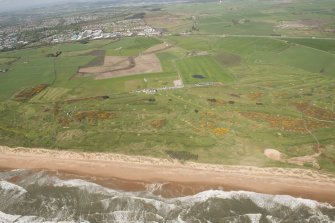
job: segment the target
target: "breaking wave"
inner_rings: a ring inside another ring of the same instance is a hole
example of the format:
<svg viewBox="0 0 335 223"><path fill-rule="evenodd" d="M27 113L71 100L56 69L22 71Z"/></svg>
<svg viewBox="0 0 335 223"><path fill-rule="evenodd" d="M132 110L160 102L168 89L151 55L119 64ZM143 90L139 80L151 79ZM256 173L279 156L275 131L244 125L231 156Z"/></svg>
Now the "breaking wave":
<svg viewBox="0 0 335 223"><path fill-rule="evenodd" d="M65 180L44 171L36 172L23 170L0 172L0 223L15 222L144 222L246 222L254 223L261 222L335 222L335 208L329 204L321 203L311 200L282 195L269 195L243 191L234 191L228 192L221 190L209 190L190 196L171 198L164 198L154 192L164 190L163 184L147 184L145 191L129 192L111 189L92 182L79 179L69 179Z"/></svg>

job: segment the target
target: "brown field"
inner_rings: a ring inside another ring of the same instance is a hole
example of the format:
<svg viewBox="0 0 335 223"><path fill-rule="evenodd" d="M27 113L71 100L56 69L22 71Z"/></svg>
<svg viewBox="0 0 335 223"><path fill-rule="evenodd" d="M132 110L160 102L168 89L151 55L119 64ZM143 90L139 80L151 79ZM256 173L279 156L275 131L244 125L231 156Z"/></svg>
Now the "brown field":
<svg viewBox="0 0 335 223"><path fill-rule="evenodd" d="M105 54L105 50L95 50L93 51L92 51L88 53L84 54L84 56L93 56L96 58L84 66L87 67L102 66L104 63Z"/></svg>
<svg viewBox="0 0 335 223"><path fill-rule="evenodd" d="M105 63L101 66L95 66L87 67L79 69L79 74L86 76L86 75L99 74L112 71L113 70L121 69L125 69L129 67L129 62L128 57L116 56L106 56L104 62Z"/></svg>
<svg viewBox="0 0 335 223"><path fill-rule="evenodd" d="M116 77L127 76L139 74L150 73L157 73L162 72L162 69L159 58L157 57L155 53L164 51L174 46L164 43L162 43L149 48L139 55L134 57L116 56L105 56L103 51L95 51L90 54L95 53L98 58L91 62L87 65L79 69L76 76L95 76L96 79L106 79ZM102 64L99 65L98 62L102 60L104 60Z"/></svg>
<svg viewBox="0 0 335 223"><path fill-rule="evenodd" d="M104 79L116 77L126 76L138 74L149 73L157 73L162 72L162 69L159 58L154 54L147 54L145 55L141 55L135 58L134 59L134 63L133 67L132 65L128 60L128 66L123 69L122 68L116 69L112 69L109 71L102 73L100 73L97 77L96 75L96 79Z"/></svg>
<svg viewBox="0 0 335 223"><path fill-rule="evenodd" d="M317 28L327 24L327 21L318 19L313 20L311 19L306 19L302 20L288 21L283 21L276 27L283 29L308 29Z"/></svg>
<svg viewBox="0 0 335 223"><path fill-rule="evenodd" d="M126 76L138 74L149 73L155 73L162 72L162 69L159 58L154 54L143 54L145 55L140 55L136 57L109 56L106 56L103 66L87 67L79 69L78 74L80 76L95 76L96 79L104 79L116 77Z"/></svg>
<svg viewBox="0 0 335 223"><path fill-rule="evenodd" d="M169 30L173 30L179 27L189 26L190 25L192 21L186 19L190 16L186 14L182 15L183 14L171 14L164 12L159 11L161 12L157 12L147 13L144 18L145 22L151 26L155 27L156 26Z"/></svg>

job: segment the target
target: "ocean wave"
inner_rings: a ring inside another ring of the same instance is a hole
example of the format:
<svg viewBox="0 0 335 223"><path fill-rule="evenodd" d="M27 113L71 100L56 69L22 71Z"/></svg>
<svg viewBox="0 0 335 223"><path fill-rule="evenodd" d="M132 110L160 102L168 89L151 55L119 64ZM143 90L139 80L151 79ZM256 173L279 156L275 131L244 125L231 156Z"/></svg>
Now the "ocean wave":
<svg viewBox="0 0 335 223"><path fill-rule="evenodd" d="M49 221L44 218L36 216L29 216L15 215L7 214L3 212L0 211L0 223L40 223L75 223L78 221L56 221L58 220L53 221ZM90 223L87 221L80 221L77 223Z"/></svg>
<svg viewBox="0 0 335 223"><path fill-rule="evenodd" d="M15 184L2 180L0 180L0 189L2 193L13 193L18 196L20 196L28 191L25 190L25 189Z"/></svg>
<svg viewBox="0 0 335 223"><path fill-rule="evenodd" d="M27 193L27 190L22 187L19 186L9 182L2 180L0 180L0 210L8 207L14 204L23 198L22 196Z"/></svg>
<svg viewBox="0 0 335 223"><path fill-rule="evenodd" d="M270 195L244 191L230 191L228 192L220 190L210 190L202 192L195 195L175 199L176 202L180 202L188 207L193 207L198 204L202 204L203 207L210 207L211 203L217 202L224 207L224 201L230 201L230 211L236 211L233 204L235 201L237 207L241 206L245 208L245 206L238 203L245 203L249 208L261 213L268 213L263 219L266 219L270 222L276 222L286 216L293 218L296 216L305 216L305 220L309 219L318 222L335 222L335 208L326 203L321 203L308 199L296 198L286 195ZM247 215L251 222L259 222L261 221L255 218L259 216L259 213L251 213ZM235 215L244 216L243 212L237 213ZM325 209L324 213L321 211ZM325 214L329 212L329 215Z"/></svg>
<svg viewBox="0 0 335 223"><path fill-rule="evenodd" d="M148 184L144 191L130 192L114 190L95 183L79 179L62 179L43 171L28 174L22 170L22 179L15 184L0 180L0 196L5 197L5 194L21 195L12 199L13 203L9 202L5 204L0 203L0 222L59 222L141 222L248 222L252 223L263 222L282 222L283 218L287 222L335 222L335 208L328 204L306 199L292 197L285 195L269 195L252 192L240 191L207 190L194 195L172 198L163 198L154 192L164 190L163 184Z"/></svg>
<svg viewBox="0 0 335 223"><path fill-rule="evenodd" d="M158 192L162 190L164 185L166 184L164 183L151 183L153 184L148 184L144 187L146 187L146 192L153 194L156 192Z"/></svg>
<svg viewBox="0 0 335 223"><path fill-rule="evenodd" d="M278 207L278 205L287 207L291 209L295 209L299 207L304 206L313 209L319 208L321 207L333 209L334 207L327 203L321 203L313 200L300 198L296 198L288 195L274 195L262 194L254 192L242 191L234 191L212 190L208 190L199 193L195 195L178 198L175 199L180 201L192 203L199 202L204 202L211 198L232 199L240 200L243 199L249 199L253 201L258 207L269 209L273 209Z"/></svg>
<svg viewBox="0 0 335 223"><path fill-rule="evenodd" d="M10 179L14 177L21 176L31 173L33 171L22 169L16 169L12 170L6 171L1 171L0 174L0 180L6 180Z"/></svg>

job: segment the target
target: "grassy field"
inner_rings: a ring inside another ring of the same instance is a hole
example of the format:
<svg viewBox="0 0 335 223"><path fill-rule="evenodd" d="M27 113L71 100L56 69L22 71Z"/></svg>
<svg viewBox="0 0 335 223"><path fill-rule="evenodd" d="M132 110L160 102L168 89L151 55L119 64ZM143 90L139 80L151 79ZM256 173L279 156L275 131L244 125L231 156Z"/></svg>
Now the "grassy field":
<svg viewBox="0 0 335 223"><path fill-rule="evenodd" d="M333 2L330 0L323 1L322 4L314 0L300 1L293 1L289 4L281 3L281 1L256 1L242 0L240 1L224 1L219 5L219 1L213 2L186 4L175 4L167 7L167 12L180 15L184 15L185 19L195 16L197 23L197 29L196 33L203 34L216 34L220 35L225 34L252 35L274 35L317 36L334 37L334 32L328 30L333 30L333 16L335 15L333 10ZM285 27L279 26L287 21L293 22L293 25ZM184 30L191 30L192 22ZM160 14L165 15L166 11L162 11ZM304 24L305 27L300 26L296 24ZM176 32L181 30L175 29Z"/></svg>
<svg viewBox="0 0 335 223"><path fill-rule="evenodd" d="M194 56L196 57L185 58L176 62L179 70L182 76L183 82L189 84L203 82L231 82L232 78L227 71L224 70L223 67L218 64L212 57L208 56ZM202 75L203 79L200 80L196 78L192 77L194 75Z"/></svg>
<svg viewBox="0 0 335 223"><path fill-rule="evenodd" d="M332 53L333 55L335 52L335 40L322 40L307 38L301 38L297 39L285 39L286 41L301 45L306 46L320 50Z"/></svg>
<svg viewBox="0 0 335 223"><path fill-rule="evenodd" d="M160 41L154 38L138 37L134 37L136 38L124 38L114 43L107 45L103 48L107 50L107 55L112 56L135 56L154 45L161 43Z"/></svg>
<svg viewBox="0 0 335 223"><path fill-rule="evenodd" d="M187 36L174 35L155 38L132 37L115 40L92 41L86 44L72 43L0 53L0 63L10 70L0 74L0 145L55 148L67 150L102 151L151 156L212 163L244 165L298 167L291 164L270 160L263 154L265 149L272 148L284 153L288 158L307 156L320 152L317 158L318 167L306 162L303 167L335 172L335 57L333 40L315 39L307 32L305 38L294 39L288 38L241 36L241 37L214 35L223 33L271 35L272 31L280 33L275 26L279 20L298 20L302 18L314 19L318 14L323 21L329 19L327 8L331 2L325 1L318 12L311 10L316 6L292 3L296 8L274 7L272 2L244 5L245 0L239 2L228 2L223 4L224 8L219 8L217 3L200 3L168 5L161 13L184 12L179 18L185 18L185 24L192 23L192 14L198 13L200 30L193 35ZM162 42L168 42L171 47L156 54L161 62L162 72L99 80L93 78L76 76L78 68L98 60L92 52L99 50L109 55L135 56ZM136 93L138 89L172 87L180 77L184 81L185 88L159 91L155 94ZM196 87L194 83L221 82L218 86ZM59 51L63 52L58 58L49 58L45 55ZM214 28L218 25L231 25L227 28ZM203 75L204 79L194 78L194 74ZM240 21L232 26L232 19ZM239 20L251 18L249 22ZM327 34L318 31L321 36Z"/></svg>

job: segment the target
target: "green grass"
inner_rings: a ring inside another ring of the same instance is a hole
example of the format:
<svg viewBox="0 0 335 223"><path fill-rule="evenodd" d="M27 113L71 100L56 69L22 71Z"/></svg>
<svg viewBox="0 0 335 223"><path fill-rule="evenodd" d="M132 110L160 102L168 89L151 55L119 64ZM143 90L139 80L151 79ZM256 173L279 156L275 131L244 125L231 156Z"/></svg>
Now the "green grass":
<svg viewBox="0 0 335 223"><path fill-rule="evenodd" d="M231 82L232 78L227 71L224 70L223 67L218 64L212 57L208 56L197 56L183 59L176 61L179 70L182 76L183 82L189 84L203 82ZM191 76L197 74L207 77L203 79L198 79Z"/></svg>
<svg viewBox="0 0 335 223"><path fill-rule="evenodd" d="M0 58L0 66L3 65L5 65L13 61L15 61L15 58Z"/></svg>
<svg viewBox="0 0 335 223"><path fill-rule="evenodd" d="M300 38L298 39L285 39L286 41L301 45L302 45L325 51L335 54L335 40L330 40L324 39L322 40L318 39L304 38Z"/></svg>
<svg viewBox="0 0 335 223"><path fill-rule="evenodd" d="M279 64L284 64L289 65L293 67L300 68L312 72L330 76L335 77L335 55L334 55L314 49L301 46L293 46L279 53L275 54L269 57L263 59L272 63Z"/></svg>
<svg viewBox="0 0 335 223"><path fill-rule="evenodd" d="M215 42L213 47L217 49L221 49L230 52L238 54L248 58L253 58L259 56L278 53L284 50L290 46L282 41L270 38L262 38L240 37L228 37L226 38L222 38Z"/></svg>
<svg viewBox="0 0 335 223"><path fill-rule="evenodd" d="M170 52L164 52L162 53L158 53L157 55L161 62L161 65L164 71L167 72L172 72L176 74L177 75L176 71L173 64L173 61L179 58L179 57L174 54Z"/></svg>
<svg viewBox="0 0 335 223"><path fill-rule="evenodd" d="M32 98L31 101L32 102L47 102L45 103L59 101L62 97L63 96L70 91L70 89L62 88L52 88L50 87L48 88Z"/></svg>
<svg viewBox="0 0 335 223"><path fill-rule="evenodd" d="M189 50L195 50L206 51L211 49L211 47L213 40L212 38L204 37L188 37L176 36L172 36L166 38L167 41L184 49Z"/></svg>
<svg viewBox="0 0 335 223"><path fill-rule="evenodd" d="M213 22L213 23L200 20L199 27L198 25L199 31L200 33L223 34L244 35L271 35L276 34L274 31L274 25L273 23L261 22L253 22L253 21L245 23L239 24L233 24L230 19L230 21L224 20L221 22L216 22L218 21Z"/></svg>
<svg viewBox="0 0 335 223"><path fill-rule="evenodd" d="M39 84L51 84L55 78L53 66L53 60L49 58L33 58L28 60L21 59L15 63L15 66L11 67L9 71L1 75L0 76L0 87L1 91L0 96L0 100L8 99L16 92L23 89L28 87L32 87Z"/></svg>
<svg viewBox="0 0 335 223"><path fill-rule="evenodd" d="M135 37L131 38L124 38L117 42L107 45L103 48L107 50L107 55L112 56L135 56L154 45L161 43L161 41L155 38L138 37Z"/></svg>

